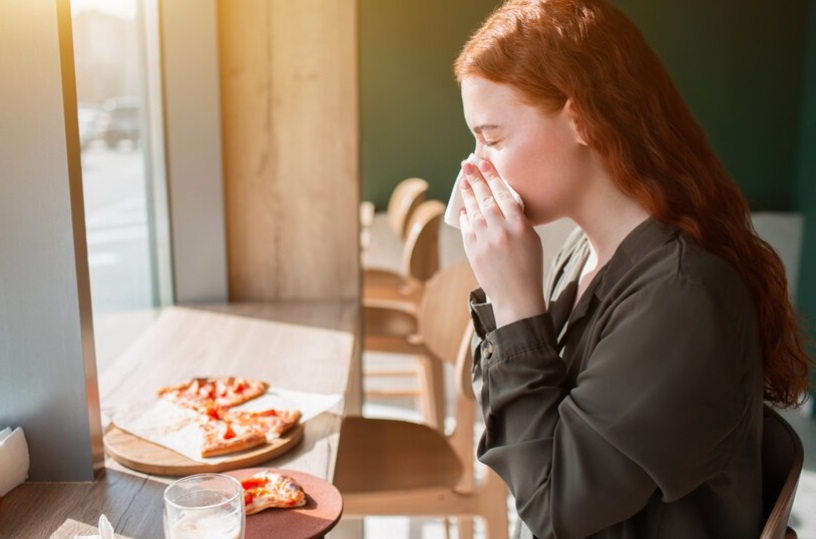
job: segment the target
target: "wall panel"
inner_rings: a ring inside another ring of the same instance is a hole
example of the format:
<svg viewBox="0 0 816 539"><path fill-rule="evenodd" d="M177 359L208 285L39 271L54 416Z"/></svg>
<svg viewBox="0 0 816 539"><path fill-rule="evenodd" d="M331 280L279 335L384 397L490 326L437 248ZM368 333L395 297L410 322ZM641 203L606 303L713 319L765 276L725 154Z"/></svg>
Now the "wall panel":
<svg viewBox="0 0 816 539"><path fill-rule="evenodd" d="M359 184L358 171L357 23L356 0L244 0L240 2L222 0L219 5L219 34L221 57L221 82L229 284L231 301L248 300L357 298L359 288L358 223Z"/></svg>
<svg viewBox="0 0 816 539"><path fill-rule="evenodd" d="M103 456L101 426L93 334L83 200L69 1L41 2L10 0L4 3L0 24L0 126L0 251L0 428L21 426L26 434L31 462L29 479L39 481L71 481L92 480L95 468L101 467Z"/></svg>

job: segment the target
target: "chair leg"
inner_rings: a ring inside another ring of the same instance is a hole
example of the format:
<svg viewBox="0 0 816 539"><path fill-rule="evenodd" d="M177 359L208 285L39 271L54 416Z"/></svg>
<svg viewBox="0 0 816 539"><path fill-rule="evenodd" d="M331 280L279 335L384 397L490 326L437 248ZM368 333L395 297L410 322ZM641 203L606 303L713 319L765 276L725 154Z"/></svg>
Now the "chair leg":
<svg viewBox="0 0 816 539"><path fill-rule="evenodd" d="M483 491L480 497L480 513L484 520L485 528L485 537L500 539L508 539L509 535L509 525L507 501L507 491L502 479L493 471L487 468L483 486Z"/></svg>
<svg viewBox="0 0 816 539"><path fill-rule="evenodd" d="M447 517L446 516L443 520L444 526L444 538L447 539L451 539L451 529L452 519Z"/></svg>
<svg viewBox="0 0 816 539"><path fill-rule="evenodd" d="M425 356L417 356L419 363L421 392L420 399L420 410L428 425L440 432L444 431L444 422L446 414L445 405L444 374L444 368L441 362Z"/></svg>
<svg viewBox="0 0 816 539"><path fill-rule="evenodd" d="M474 531L474 522L473 518L461 516L456 518L457 529L457 533L458 539L473 539Z"/></svg>

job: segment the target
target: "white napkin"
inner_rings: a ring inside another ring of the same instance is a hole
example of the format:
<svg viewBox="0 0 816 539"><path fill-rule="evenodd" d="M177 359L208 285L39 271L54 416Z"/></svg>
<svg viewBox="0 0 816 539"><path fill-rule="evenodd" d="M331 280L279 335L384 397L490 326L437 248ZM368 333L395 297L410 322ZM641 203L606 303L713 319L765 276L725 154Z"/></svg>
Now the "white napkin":
<svg viewBox="0 0 816 539"><path fill-rule="evenodd" d="M19 427L13 430L8 427L0 431L0 498L27 479L30 463L28 449L23 430Z"/></svg>
<svg viewBox="0 0 816 539"><path fill-rule="evenodd" d="M114 531L112 526L105 515L103 514L99 517L98 528L99 534L86 536L87 535L75 535L73 539L114 539Z"/></svg>
<svg viewBox="0 0 816 539"><path fill-rule="evenodd" d="M461 169L455 181L451 194L450 199L447 205L444 218L444 222L449 225L456 228L460 228L459 221L460 212L464 205L459 186L463 173ZM506 181L502 180L517 203L523 208L525 207L520 196ZM466 160L475 165L478 165L478 158L472 152Z"/></svg>

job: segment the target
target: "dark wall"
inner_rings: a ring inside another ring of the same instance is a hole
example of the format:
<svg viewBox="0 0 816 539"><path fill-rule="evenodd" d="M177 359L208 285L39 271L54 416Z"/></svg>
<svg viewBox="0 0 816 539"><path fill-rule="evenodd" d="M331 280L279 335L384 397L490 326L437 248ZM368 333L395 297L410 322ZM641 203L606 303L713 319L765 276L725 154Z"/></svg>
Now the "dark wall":
<svg viewBox="0 0 816 539"><path fill-rule="evenodd" d="M710 140L731 174L740 185L755 210L791 210L794 206L793 198L796 179L796 158L802 85L802 69L807 40L809 0L785 0L777 4L756 0L676 0L656 2L652 0L613 0L642 30L648 41L662 57L688 104L707 132Z"/></svg>
<svg viewBox="0 0 816 539"><path fill-rule="evenodd" d="M468 37L500 2L495 0L360 0L362 196L383 209L394 186L402 179L412 176L423 177L431 183L429 197L446 201L460 163L473 148L473 140L464 122L459 91L452 72L452 64Z"/></svg>
<svg viewBox="0 0 816 539"><path fill-rule="evenodd" d="M614 0L639 26L666 63L693 111L707 131L712 143L756 210L788 210L795 207L796 157L804 59L807 34L809 0L782 0L779 5L757 0ZM408 176L424 176L431 184L430 197L446 200L461 159L471 150L473 143L463 120L458 88L452 76L451 64L468 36L499 2L494 0L360 0L362 127L362 198L374 201L382 210L395 183Z"/></svg>
<svg viewBox="0 0 816 539"><path fill-rule="evenodd" d="M811 0L809 21L810 27L804 73L803 98L800 120L800 129L798 169L796 196L797 208L804 216L804 229L803 248L798 289L798 305L805 318L812 340L810 353L816 357L816 0ZM810 377L816 385L816 371ZM813 415L816 417L816 407Z"/></svg>

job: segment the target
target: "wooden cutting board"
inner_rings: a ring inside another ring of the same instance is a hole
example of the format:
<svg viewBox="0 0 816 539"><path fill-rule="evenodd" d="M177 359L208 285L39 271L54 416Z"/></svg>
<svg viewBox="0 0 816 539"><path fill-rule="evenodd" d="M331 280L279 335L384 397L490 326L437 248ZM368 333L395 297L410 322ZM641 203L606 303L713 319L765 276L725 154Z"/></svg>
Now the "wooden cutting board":
<svg viewBox="0 0 816 539"><path fill-rule="evenodd" d="M114 460L127 467L144 473L167 476L183 476L200 473L213 472L220 472L259 465L293 448L303 437L304 425L300 424L291 428L281 437L271 442L246 451L241 452L220 462L211 464L192 460L174 451L139 437L135 436L112 425L108 429L104 436L105 450Z"/></svg>

